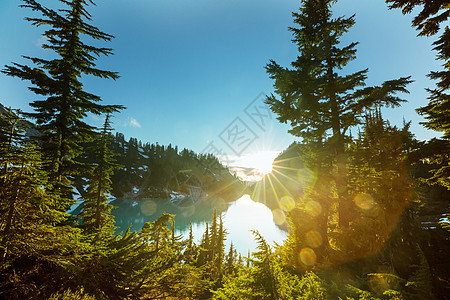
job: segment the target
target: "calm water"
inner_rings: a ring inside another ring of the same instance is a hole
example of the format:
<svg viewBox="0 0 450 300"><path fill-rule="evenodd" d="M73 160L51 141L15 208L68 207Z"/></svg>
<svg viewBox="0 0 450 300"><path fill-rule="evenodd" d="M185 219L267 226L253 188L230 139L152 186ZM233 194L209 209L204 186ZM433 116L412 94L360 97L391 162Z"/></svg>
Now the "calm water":
<svg viewBox="0 0 450 300"><path fill-rule="evenodd" d="M282 230L274 224L271 210L264 205L253 201L249 195L245 195L235 201L230 203L226 203L220 199L211 199L195 207L185 208L179 208L169 203L165 200L145 200L137 202L123 199L115 200L111 204L118 207L111 212L115 217L117 227L119 227L118 232L123 231L131 224L131 230L140 230L145 222L153 221L157 218L164 212L175 214L175 225L177 234L181 234L187 237L189 232L189 224L192 223L194 236L198 244L205 231L207 221L210 225L214 209L216 209L218 214L221 212L225 229L227 230L226 251L227 251L231 241L237 250L246 256L248 250L254 251L257 245L250 230L258 230L270 245L275 242L279 244L286 238L287 232Z"/></svg>

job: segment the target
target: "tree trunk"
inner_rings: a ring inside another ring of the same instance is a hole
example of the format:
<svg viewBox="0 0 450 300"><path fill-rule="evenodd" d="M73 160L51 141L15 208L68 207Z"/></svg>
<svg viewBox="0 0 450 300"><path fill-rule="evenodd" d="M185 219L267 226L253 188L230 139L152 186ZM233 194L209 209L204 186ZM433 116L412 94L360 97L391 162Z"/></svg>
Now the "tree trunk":
<svg viewBox="0 0 450 300"><path fill-rule="evenodd" d="M331 106L331 119L333 135L332 139L333 139L336 168L335 181L337 190L339 206L338 212L339 216L339 226L344 227L349 227L349 206L348 201L347 178L347 159L345 155L345 143L341 131L339 106L335 90L335 86L333 70L333 66L330 58L327 61L328 68L327 72L329 95Z"/></svg>

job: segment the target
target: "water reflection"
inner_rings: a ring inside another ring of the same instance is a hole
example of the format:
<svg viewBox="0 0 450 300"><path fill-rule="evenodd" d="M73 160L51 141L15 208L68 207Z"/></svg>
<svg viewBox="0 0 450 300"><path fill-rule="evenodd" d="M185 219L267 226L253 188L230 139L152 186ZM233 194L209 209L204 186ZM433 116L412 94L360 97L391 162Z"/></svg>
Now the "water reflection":
<svg viewBox="0 0 450 300"><path fill-rule="evenodd" d="M275 225L274 221L274 217L270 209L263 204L255 202L251 199L249 195L245 195L233 202L225 202L219 198L210 198L198 205L186 208L179 208L164 200L149 199L137 201L124 199L118 199L110 203L116 207L112 212L115 217L117 232L125 231L130 225L132 231L140 230L145 222L155 221L164 212L176 215L175 220L176 233L187 236L189 229L189 224L192 223L193 227L193 233L197 243L199 242L206 228L206 222L210 222L215 208L218 213L223 212L223 217L224 227L228 234L225 242L227 249L232 241L237 250L246 256L248 250L254 251L257 245L250 230L258 230L270 245L274 242L281 244L288 234Z"/></svg>
<svg viewBox="0 0 450 300"><path fill-rule="evenodd" d="M261 203L254 202L249 195L244 195L236 201L232 203L224 215L224 226L229 234L226 243L229 247L230 239L235 247L243 254L247 254L248 250L254 251L256 247L256 243L250 230L258 230L259 232L269 244L273 244L275 242L279 244L287 237L287 232L279 228L274 222L274 216L269 208Z"/></svg>

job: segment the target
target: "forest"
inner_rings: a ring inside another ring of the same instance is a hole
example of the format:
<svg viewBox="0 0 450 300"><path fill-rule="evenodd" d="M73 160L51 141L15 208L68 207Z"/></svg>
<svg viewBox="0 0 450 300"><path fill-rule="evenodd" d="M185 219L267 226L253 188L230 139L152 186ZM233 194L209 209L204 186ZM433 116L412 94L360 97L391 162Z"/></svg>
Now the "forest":
<svg viewBox="0 0 450 300"><path fill-rule="evenodd" d="M449 299L450 291L450 201L450 30L446 22L450 15L450 1L385 0L387 7L414 15L412 25L419 35L433 38L436 58L442 66L442 70L430 70L428 76L436 85L427 89L427 104L415 110L425 118L423 126L442 135L425 141L417 140L407 119L400 128L383 116L383 109L400 107L413 79L409 76L388 80L377 86L367 86L368 68L350 73L344 68L357 57L357 42L341 43L342 36L350 35L356 17L335 16L332 11L337 0L300 0L298 11L292 12L291 42L299 49L296 60L286 67L271 59L265 66L267 76L272 80L274 90L264 101L280 122L289 125L293 143L274 160L272 171L250 187L233 174L212 154L198 154L191 150L130 138L114 130L112 118L126 108L122 105L104 105L101 97L86 90L82 82L86 76L118 80L119 73L97 67L98 59L113 54L113 49L98 45L112 41L113 36L98 29L88 10L96 3L90 0L58 0L64 8L53 9L36 0L21 0L21 6L32 15L25 20L41 29L46 42L41 46L55 58L23 56L29 64L7 63L1 71L5 75L26 81L36 100L31 102L32 112L0 106L0 298L5 299L400 299ZM174 215L165 212L138 230L118 231L112 214L114 199L169 201L182 207L214 198L235 199L245 193L271 209L275 223L282 224L289 233L283 243L271 245L257 229L252 232L258 248L250 253L239 253L233 241L225 248L228 235L221 211L213 210L200 241L194 239L192 223L186 237L176 233ZM89 114L102 117L103 125L99 127L87 123Z"/></svg>

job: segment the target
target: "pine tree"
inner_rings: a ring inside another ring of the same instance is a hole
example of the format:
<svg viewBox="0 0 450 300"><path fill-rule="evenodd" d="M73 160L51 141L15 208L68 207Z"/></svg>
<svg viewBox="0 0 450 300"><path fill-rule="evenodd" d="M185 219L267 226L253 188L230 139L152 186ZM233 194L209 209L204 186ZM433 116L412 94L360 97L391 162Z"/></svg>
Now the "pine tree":
<svg viewBox="0 0 450 300"><path fill-rule="evenodd" d="M232 242L231 242L228 254L227 255L225 258L225 266L224 270L225 274L233 274L235 271L235 266L234 266L237 262L237 254L236 250L235 250Z"/></svg>
<svg viewBox="0 0 450 300"><path fill-rule="evenodd" d="M108 203L108 195L111 189L111 177L115 169L121 167L115 163L114 158L115 154L110 150L111 126L110 115L107 113L101 132L92 144L93 149L89 152L94 155L94 168L90 174L89 185L84 200L83 209L79 216L83 219L83 228L89 233L97 233L102 232L112 234L114 229L113 224L113 216L109 214L113 206Z"/></svg>
<svg viewBox="0 0 450 300"><path fill-rule="evenodd" d="M217 256L218 230L218 225L217 218L218 220L216 209L214 209L212 221L210 229L210 235L209 239L210 243L209 254L210 261L214 264L210 267L214 268L215 262Z"/></svg>
<svg viewBox="0 0 450 300"><path fill-rule="evenodd" d="M251 273L254 278L255 282L255 286L256 290L260 290L265 299L272 299L274 300L279 299L278 290L278 283L275 276L274 271L274 267L273 256L271 248L260 234L260 233L256 231L252 231L255 236L255 239L258 245L257 247L258 251L253 253L252 268Z"/></svg>
<svg viewBox="0 0 450 300"><path fill-rule="evenodd" d="M10 108L2 117L2 126L0 129L0 149L1 153L0 158L1 166L0 189L3 209L1 210L3 214L7 216L4 219L6 223L4 227L3 234L8 235L11 229L14 218L16 207L16 202L18 199L18 192L11 196L10 194L11 190L10 187L12 184L12 190L17 190L16 185L11 182L11 176L9 176L11 172L18 168L17 163L22 158L23 152L18 144L24 139L23 131L16 127L20 121L20 117L14 113ZM23 173L21 167L19 174Z"/></svg>
<svg viewBox="0 0 450 300"><path fill-rule="evenodd" d="M36 111L26 115L36 120L37 127L41 134L36 137L39 141L42 150L46 159L45 166L55 190L65 197L69 196L71 192L71 176L80 171L80 164L74 160L82 151L80 143L89 140L93 134L93 127L84 122L84 118L90 113L97 114L112 112L121 109L121 105L99 105L100 97L85 91L80 80L83 75L92 75L97 77L117 79L118 75L114 72L97 69L95 61L100 55L111 55L111 49L92 46L82 42L82 36L99 40L107 41L111 40L112 36L102 32L97 28L87 23L92 18L87 11L88 4L94 2L86 0L60 1L67 8L56 11L45 7L34 0L23 0L21 7L29 8L40 13L43 17L31 17L26 19L36 26L50 26L42 35L49 41L43 45L44 49L52 50L58 57L54 59L46 59L24 56L35 66L23 65L16 63L5 68L2 72L10 76L30 81L34 85L28 88L45 100L36 100L30 104ZM71 202L61 203L62 209Z"/></svg>
<svg viewBox="0 0 450 300"><path fill-rule="evenodd" d="M139 299L143 298L162 299L171 297L181 289L180 285L183 279L178 272L180 257L179 252L180 244L177 240L173 243L172 229L168 228L168 223L173 223L173 215L164 214L153 222L147 222L139 232L126 231L123 235L118 235L107 240L106 250L93 257L80 262L80 268L79 280L88 293L102 299Z"/></svg>
<svg viewBox="0 0 450 300"><path fill-rule="evenodd" d="M196 266L199 267L206 265L210 260L209 254L210 248L211 242L210 244L209 225L207 221L205 232L200 243L199 248L199 252Z"/></svg>
<svg viewBox="0 0 450 300"><path fill-rule="evenodd" d="M0 298L46 298L49 294L67 286L67 277L72 276L75 269L76 257L84 257L87 244L82 242L80 231L69 226L61 226L69 218L67 213L58 210L59 196L51 193L48 188L48 174L40 168L42 161L40 151L25 134L26 124L18 115L10 110L2 116L2 125L0 129L0 258ZM30 286L37 287L30 290Z"/></svg>
<svg viewBox="0 0 450 300"><path fill-rule="evenodd" d="M412 150L413 144L410 140L409 123L405 124L403 129L399 129L383 119L380 110L367 114L365 122L358 136L348 148L351 155L351 161L349 167L349 192L354 202L353 224L354 230L352 235L343 241L348 244L343 246L345 254L358 256L363 253L379 251L383 245L387 249L386 242L390 236L394 240L392 230L407 219L408 214L404 211L414 203L415 197L412 193L413 184L408 172L406 161L407 153ZM404 244L408 241L407 237L400 238ZM404 232L405 236L412 231L410 227L408 232Z"/></svg>
<svg viewBox="0 0 450 300"><path fill-rule="evenodd" d="M10 109L7 114L2 116L2 121L4 124L0 129L0 169L1 175L0 179L1 219L1 234L7 247L8 241L16 240L18 248L21 242L31 242L23 240L23 234L27 234L31 234L39 229L39 225L46 226L50 226L55 222L63 221L67 215L53 210L54 206L53 204L59 197L46 193L43 188L47 185L45 172L40 170L41 156L36 148L25 135L25 129L19 116ZM20 248L13 251L17 255L26 249ZM6 259L7 249L3 249L3 257L0 258ZM34 226L37 227L27 233L25 232Z"/></svg>
<svg viewBox="0 0 450 300"><path fill-rule="evenodd" d="M192 227L192 223L190 223L189 232L189 236L187 241L187 245L184 254L184 260L186 264L191 265L195 265L197 257L196 258L197 251L198 253L197 247L194 241L194 239Z"/></svg>
<svg viewBox="0 0 450 300"><path fill-rule="evenodd" d="M340 46L340 37L347 32L355 23L354 16L347 18L341 17L333 19L331 12L332 0L303 0L299 13L293 12L294 22L297 26L289 28L293 35L293 42L297 44L300 53L296 61L291 62L293 69L283 68L272 60L266 67L267 72L274 81L275 92L279 98L272 94L266 100L272 111L278 114L278 119L284 123L289 123L293 127L289 132L294 135L303 138L304 142L322 145L328 149L336 166L334 180L338 194L340 208L339 223L343 226L348 226L349 217L346 211L349 205L347 197L346 180L347 173L345 151L349 128L360 124L364 112L378 105L398 106L403 100L394 95L398 92L407 92L405 86L411 82L408 77L387 81L379 86L361 88L367 76L368 69L346 75L342 75L341 69L356 57L356 43L352 43L346 46Z"/></svg>
<svg viewBox="0 0 450 300"><path fill-rule="evenodd" d="M448 0L431 1L409 0L386 0L386 2L389 6L390 9L401 8L403 14L408 14L412 12L418 6L422 7L422 11L418 13L418 15L414 17L412 24L419 32L418 36L430 36L434 35L438 33L440 29L440 23L445 22L450 16L450 8L449 10L450 1Z"/></svg>
<svg viewBox="0 0 450 300"><path fill-rule="evenodd" d="M425 106L418 108L417 111L425 117L426 121L422 123L426 128L438 131L443 133L443 139L444 147L439 147L442 142L435 143L435 151L427 159L432 163L437 163L442 165L439 169L435 170L433 176L427 181L431 184L438 184L450 189L450 160L448 154L450 150L450 44L450 28L447 25L438 39L433 43L434 49L438 52L437 59L443 62L444 71L431 71L428 75L429 78L437 81L435 89L428 88L429 98L429 103ZM450 0L430 1L402 0L386 0L390 8L401 8L404 14L410 14L417 6L422 9L413 19L412 24L419 32L418 36L432 36L439 33L441 23L445 23L450 16Z"/></svg>
<svg viewBox="0 0 450 300"><path fill-rule="evenodd" d="M216 261L215 261L219 276L219 282L222 276L222 266L224 262L224 258L225 244L224 246L226 232L223 226L223 222L222 215L219 215L219 224L217 240L216 245L216 250L217 256Z"/></svg>

